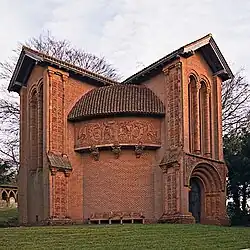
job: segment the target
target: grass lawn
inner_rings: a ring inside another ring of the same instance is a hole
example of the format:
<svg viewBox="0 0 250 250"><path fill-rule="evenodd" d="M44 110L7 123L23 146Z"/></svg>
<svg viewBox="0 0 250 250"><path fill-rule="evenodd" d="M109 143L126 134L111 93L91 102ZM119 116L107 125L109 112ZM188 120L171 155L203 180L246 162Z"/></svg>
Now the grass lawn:
<svg viewBox="0 0 250 250"><path fill-rule="evenodd" d="M181 225L159 224L153 225L131 225L91 226L45 227L30 227L8 228L0 228L0 249L90 249L241 249L250 247L250 228L208 226L202 225Z"/></svg>

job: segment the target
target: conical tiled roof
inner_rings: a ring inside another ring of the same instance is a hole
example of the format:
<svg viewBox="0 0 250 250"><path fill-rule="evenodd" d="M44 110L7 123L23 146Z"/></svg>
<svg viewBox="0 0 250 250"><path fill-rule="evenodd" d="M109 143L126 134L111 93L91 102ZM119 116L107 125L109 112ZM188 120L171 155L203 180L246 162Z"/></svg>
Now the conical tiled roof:
<svg viewBox="0 0 250 250"><path fill-rule="evenodd" d="M150 89L143 86L121 84L117 84L112 86L107 86L96 88L83 95L79 101L75 105L70 112L67 118L72 121L83 120L97 116L109 116L119 114L150 115L165 116L165 107L161 101Z"/></svg>

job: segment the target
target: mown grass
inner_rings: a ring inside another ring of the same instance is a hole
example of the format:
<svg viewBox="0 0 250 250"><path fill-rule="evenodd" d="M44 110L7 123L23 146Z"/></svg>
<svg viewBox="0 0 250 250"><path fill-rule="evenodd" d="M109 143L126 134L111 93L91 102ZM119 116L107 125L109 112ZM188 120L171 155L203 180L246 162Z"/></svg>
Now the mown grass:
<svg viewBox="0 0 250 250"><path fill-rule="evenodd" d="M49 227L32 227L0 228L0 249L241 249L250 247L250 228L209 226L201 225L181 225L159 224L153 225L122 225L100 226L89 226Z"/></svg>

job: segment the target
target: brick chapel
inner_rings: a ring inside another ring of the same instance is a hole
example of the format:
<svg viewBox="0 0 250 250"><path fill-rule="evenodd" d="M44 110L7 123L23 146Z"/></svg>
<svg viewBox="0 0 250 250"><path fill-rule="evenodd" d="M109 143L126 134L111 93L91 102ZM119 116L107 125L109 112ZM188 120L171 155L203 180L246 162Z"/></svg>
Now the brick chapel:
<svg viewBox="0 0 250 250"><path fill-rule="evenodd" d="M181 223L195 223L224 225L228 223L226 212L226 182L227 168L223 158L221 92L221 83L233 77L232 72L215 42L211 34L184 46L169 54L122 82L118 82L59 60L26 47L23 47L8 89L20 94L20 160L19 183L19 219L21 224L54 223L58 222L111 224L116 223L153 223L158 222Z"/></svg>

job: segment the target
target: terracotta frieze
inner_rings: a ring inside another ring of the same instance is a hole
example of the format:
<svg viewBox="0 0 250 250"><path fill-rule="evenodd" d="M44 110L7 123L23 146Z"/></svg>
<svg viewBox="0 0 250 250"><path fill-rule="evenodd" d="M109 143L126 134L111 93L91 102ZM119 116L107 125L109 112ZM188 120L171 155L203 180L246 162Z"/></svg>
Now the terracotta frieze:
<svg viewBox="0 0 250 250"><path fill-rule="evenodd" d="M160 121L147 119L149 120L103 120L79 124L76 128L75 141L75 149L87 148L93 145L103 146L104 145L109 145L113 146L115 141L121 145L137 145L141 144L146 145L160 145Z"/></svg>

